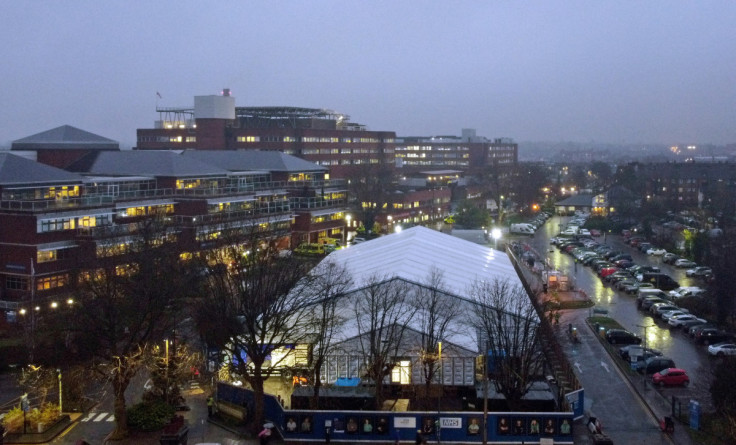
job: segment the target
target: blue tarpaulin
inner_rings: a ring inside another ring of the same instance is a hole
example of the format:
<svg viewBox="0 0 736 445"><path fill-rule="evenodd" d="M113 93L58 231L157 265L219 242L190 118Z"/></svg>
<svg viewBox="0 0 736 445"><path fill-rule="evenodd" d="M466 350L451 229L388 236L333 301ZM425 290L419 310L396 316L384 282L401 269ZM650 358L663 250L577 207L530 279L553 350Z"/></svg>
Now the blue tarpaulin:
<svg viewBox="0 0 736 445"><path fill-rule="evenodd" d="M336 386L355 387L359 385L362 379L358 378L338 378L334 384Z"/></svg>

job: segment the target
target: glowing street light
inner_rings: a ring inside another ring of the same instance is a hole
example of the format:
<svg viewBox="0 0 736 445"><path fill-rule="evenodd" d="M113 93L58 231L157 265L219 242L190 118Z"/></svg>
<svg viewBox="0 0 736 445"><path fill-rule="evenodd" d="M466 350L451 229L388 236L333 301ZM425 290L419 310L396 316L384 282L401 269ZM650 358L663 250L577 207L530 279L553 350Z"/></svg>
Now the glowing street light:
<svg viewBox="0 0 736 445"><path fill-rule="evenodd" d="M494 249L497 249L497 242L500 237L501 239L502 234L501 230L498 228L493 228L491 232L491 235L494 240Z"/></svg>

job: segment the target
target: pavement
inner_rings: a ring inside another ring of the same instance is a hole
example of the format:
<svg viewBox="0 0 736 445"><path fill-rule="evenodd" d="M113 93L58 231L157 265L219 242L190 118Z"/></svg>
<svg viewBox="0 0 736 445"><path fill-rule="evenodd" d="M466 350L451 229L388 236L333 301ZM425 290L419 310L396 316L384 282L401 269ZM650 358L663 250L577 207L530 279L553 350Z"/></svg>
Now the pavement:
<svg viewBox="0 0 736 445"><path fill-rule="evenodd" d="M631 374L621 367L620 360L611 356L609 350L604 344L605 340L595 332L595 327L586 322L590 314L590 308L561 311L560 327L570 324L587 329L579 329L580 344L574 344L564 328L556 329L557 336L585 391L585 417L576 422L575 430L575 444L593 444L593 439L586 427L588 417L597 417L603 425L603 433L608 435L618 444L663 444L696 445L687 432L688 426L676 420L674 433L663 433L659 427L659 420L671 415L670 401L662 395L645 377ZM532 289L542 289L541 275L523 262L519 262L524 278ZM565 291L557 291L558 298L563 302L587 300L584 290L572 289ZM687 411L687 406L682 406L683 412ZM632 401L629 395L633 395L636 400ZM611 381L617 378L620 382Z"/></svg>

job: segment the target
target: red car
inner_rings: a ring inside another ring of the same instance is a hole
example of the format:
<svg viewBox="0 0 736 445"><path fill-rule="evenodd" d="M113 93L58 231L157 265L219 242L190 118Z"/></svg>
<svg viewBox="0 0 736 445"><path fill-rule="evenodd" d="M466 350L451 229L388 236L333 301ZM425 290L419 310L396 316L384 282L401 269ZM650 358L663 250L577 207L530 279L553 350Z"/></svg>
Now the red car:
<svg viewBox="0 0 736 445"><path fill-rule="evenodd" d="M605 277L614 273L620 270L619 268L615 267L603 267L598 273L601 278L605 278Z"/></svg>
<svg viewBox="0 0 736 445"><path fill-rule="evenodd" d="M652 378L655 385L665 386L666 385L688 386L690 382L685 370L678 368L668 368L654 374Z"/></svg>

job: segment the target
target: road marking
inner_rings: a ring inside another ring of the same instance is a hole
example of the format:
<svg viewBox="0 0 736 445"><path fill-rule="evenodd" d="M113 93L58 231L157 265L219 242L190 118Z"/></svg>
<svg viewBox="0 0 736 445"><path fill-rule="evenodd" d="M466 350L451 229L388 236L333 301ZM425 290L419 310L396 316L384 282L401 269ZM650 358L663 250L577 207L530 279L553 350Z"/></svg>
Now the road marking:
<svg viewBox="0 0 736 445"><path fill-rule="evenodd" d="M575 362L574 365L578 371L578 372L582 374L583 370L582 372L581 365L577 362Z"/></svg>
<svg viewBox="0 0 736 445"><path fill-rule="evenodd" d="M111 416L105 421L110 422L114 422L115 420L115 418L114 413L113 415L109 415Z"/></svg>
<svg viewBox="0 0 736 445"><path fill-rule="evenodd" d="M92 418L98 413L95 412L89 412L87 416L80 420L82 422L86 422L90 420Z"/></svg>
<svg viewBox="0 0 736 445"><path fill-rule="evenodd" d="M102 420L104 418L109 415L107 412L102 412L104 413L100 413L93 421L94 422L98 422Z"/></svg>
<svg viewBox="0 0 736 445"><path fill-rule="evenodd" d="M601 360L601 365L606 371L606 372L610 373L610 370L607 364L602 361Z"/></svg>

